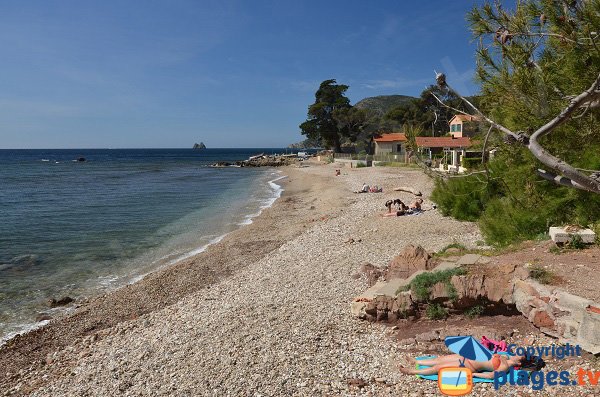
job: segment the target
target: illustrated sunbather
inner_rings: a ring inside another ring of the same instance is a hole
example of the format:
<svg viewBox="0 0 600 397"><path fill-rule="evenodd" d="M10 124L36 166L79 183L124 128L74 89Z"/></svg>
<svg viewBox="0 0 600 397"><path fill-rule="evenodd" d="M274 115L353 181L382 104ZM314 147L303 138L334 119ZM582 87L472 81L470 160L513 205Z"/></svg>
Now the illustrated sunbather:
<svg viewBox="0 0 600 397"><path fill-rule="evenodd" d="M469 360L457 354L453 354L424 360L413 360L413 363L431 367L421 369L407 368L400 365L399 368L402 373L412 375L430 375L437 374L442 368L459 367L464 359L464 367L469 368L472 372L474 377L494 379L494 371L506 372L512 367L525 365L526 356L507 356L496 354L489 360L484 362Z"/></svg>

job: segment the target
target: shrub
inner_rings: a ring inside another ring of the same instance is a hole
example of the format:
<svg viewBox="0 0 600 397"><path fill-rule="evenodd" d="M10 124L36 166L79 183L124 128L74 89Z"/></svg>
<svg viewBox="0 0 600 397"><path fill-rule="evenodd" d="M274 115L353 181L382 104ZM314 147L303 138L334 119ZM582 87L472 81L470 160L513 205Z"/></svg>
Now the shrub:
<svg viewBox="0 0 600 397"><path fill-rule="evenodd" d="M367 167L367 164L366 164L362 162L359 162L356 164L356 168L363 168Z"/></svg>
<svg viewBox="0 0 600 397"><path fill-rule="evenodd" d="M442 271L432 272L426 272L418 275L412 280L408 287L420 301L425 301L429 300L431 289L434 285L441 282L445 284L451 300L456 299L456 291L450 281L453 276L466 274L466 270L462 268L456 268Z"/></svg>
<svg viewBox="0 0 600 397"><path fill-rule="evenodd" d="M489 175L479 174L437 181L431 197L444 215L467 221L477 221L488 245L504 246L521 241L539 238L548 231L548 226L566 224L592 225L600 221L600 195L559 186L551 182L541 180L536 174L538 165L527 152L521 149L501 151L496 158L488 164Z"/></svg>
<svg viewBox="0 0 600 397"><path fill-rule="evenodd" d="M468 249L463 245L459 243L455 242L447 245L438 252L441 254L445 253L448 249L455 248L459 249L460 251L464 251Z"/></svg>
<svg viewBox="0 0 600 397"><path fill-rule="evenodd" d="M435 187L430 199L438 205L438 207L444 216L451 216L459 220L472 221L476 221L481 215L485 208L485 204L488 200L487 197L486 186L482 186L479 180L473 176L467 177L456 178L446 181L440 180L436 181Z"/></svg>
<svg viewBox="0 0 600 397"><path fill-rule="evenodd" d="M464 313L467 318L472 319L479 317L483 313L485 309L484 306L478 305L472 307L467 309Z"/></svg>
<svg viewBox="0 0 600 397"><path fill-rule="evenodd" d="M576 234L573 234L568 244L570 248L579 250L585 248L585 244L582 239L580 235Z"/></svg>
<svg viewBox="0 0 600 397"><path fill-rule="evenodd" d="M530 277L542 284L550 284L555 280L555 275L550 271L538 265L534 265L529 269Z"/></svg>
<svg viewBox="0 0 600 397"><path fill-rule="evenodd" d="M482 163L482 158L480 157L474 158L470 158L462 157L461 159L461 163L462 167L469 169L473 169L481 167Z"/></svg>
<svg viewBox="0 0 600 397"><path fill-rule="evenodd" d="M429 304L426 309L426 315L429 319L434 320L439 320L444 319L448 317L448 309L447 309L442 306L438 304Z"/></svg>

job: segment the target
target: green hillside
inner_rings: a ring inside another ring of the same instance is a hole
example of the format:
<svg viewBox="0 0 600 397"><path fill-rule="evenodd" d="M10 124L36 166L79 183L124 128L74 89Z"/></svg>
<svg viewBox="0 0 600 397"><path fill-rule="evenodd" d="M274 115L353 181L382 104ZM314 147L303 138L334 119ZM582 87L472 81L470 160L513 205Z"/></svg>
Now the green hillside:
<svg viewBox="0 0 600 397"><path fill-rule="evenodd" d="M354 106L360 109L370 109L376 111L382 115L386 113L391 109L416 99L416 98L410 96L400 95L384 95L382 96L378 96L365 98L356 103Z"/></svg>

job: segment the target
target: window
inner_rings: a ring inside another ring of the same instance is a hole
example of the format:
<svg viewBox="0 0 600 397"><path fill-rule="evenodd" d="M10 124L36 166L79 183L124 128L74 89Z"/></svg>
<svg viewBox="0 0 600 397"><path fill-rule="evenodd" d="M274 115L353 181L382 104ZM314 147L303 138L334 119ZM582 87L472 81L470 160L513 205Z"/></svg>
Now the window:
<svg viewBox="0 0 600 397"><path fill-rule="evenodd" d="M396 152L401 153L402 151L402 144L397 144L396 148Z"/></svg>
<svg viewBox="0 0 600 397"><path fill-rule="evenodd" d="M457 124L456 127L456 132L461 132L461 128L462 126L461 124Z"/></svg>
<svg viewBox="0 0 600 397"><path fill-rule="evenodd" d="M453 124L451 126L451 132L456 132L456 126L457 125Z"/></svg>

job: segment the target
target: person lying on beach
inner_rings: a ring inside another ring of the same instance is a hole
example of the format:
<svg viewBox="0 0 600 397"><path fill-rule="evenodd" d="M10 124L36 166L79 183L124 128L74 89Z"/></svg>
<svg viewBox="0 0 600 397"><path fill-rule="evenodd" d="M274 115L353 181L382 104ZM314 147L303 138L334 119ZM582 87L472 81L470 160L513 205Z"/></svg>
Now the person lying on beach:
<svg viewBox="0 0 600 397"><path fill-rule="evenodd" d="M381 216L386 217L391 217L402 216L406 213L405 212L404 210L397 210L399 211L390 212L381 214Z"/></svg>
<svg viewBox="0 0 600 397"><path fill-rule="evenodd" d="M442 368L456 367L460 367L464 359L464 367L469 368L472 372L474 377L490 379L494 379L494 371L505 372L512 367L525 365L526 356L507 356L495 354L490 360L483 362L470 360L456 354L423 360L418 360L412 359L413 364L418 364L430 367L421 369L409 368L399 365L399 369L402 373L410 375L430 375L437 374Z"/></svg>
<svg viewBox="0 0 600 397"><path fill-rule="evenodd" d="M368 193L370 189L369 185L368 185L365 183L364 183L360 190L353 192L356 193Z"/></svg>

